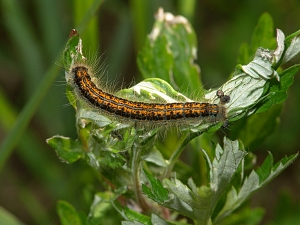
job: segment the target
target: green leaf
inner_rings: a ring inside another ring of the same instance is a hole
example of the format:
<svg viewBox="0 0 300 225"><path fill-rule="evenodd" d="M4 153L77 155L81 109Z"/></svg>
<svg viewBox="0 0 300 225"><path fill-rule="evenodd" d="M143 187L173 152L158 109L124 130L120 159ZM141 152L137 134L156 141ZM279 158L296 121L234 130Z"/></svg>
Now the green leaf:
<svg viewBox="0 0 300 225"><path fill-rule="evenodd" d="M164 179L164 184L168 189L170 193L170 198L163 205L183 215L193 219L197 219L198 221L203 220L204 220L203 215L199 214L197 214L200 213L201 206L204 210L208 207L208 201L205 196L201 198L202 202L198 202L197 194L192 192L189 188L180 181L177 179L167 180L169 179Z"/></svg>
<svg viewBox="0 0 300 225"><path fill-rule="evenodd" d="M82 45L81 40L79 36L76 31L73 36L70 37L66 45L66 47L63 53L63 60L64 66L66 71L69 71L71 69L72 65L75 61L78 61L83 60L82 49Z"/></svg>
<svg viewBox="0 0 300 225"><path fill-rule="evenodd" d="M179 88L185 92L190 93L197 89L200 93L204 93L198 89L202 87L200 79L200 69L194 62L197 56L197 39L193 28L185 18L181 16L174 16L169 13L165 13L160 8L156 16L156 20L151 33L148 38L143 49L139 54L137 60L139 68L144 78L161 78L169 83L174 87Z"/></svg>
<svg viewBox="0 0 300 225"><path fill-rule="evenodd" d="M191 99L176 91L174 89L170 84L163 80L158 78L149 78L135 85L129 89L124 89L118 92L117 95L122 96L120 97L126 96L127 99L149 102L165 103L178 102L191 101Z"/></svg>
<svg viewBox="0 0 300 225"><path fill-rule="evenodd" d="M261 167L256 170L257 173L261 181L262 180L266 180L270 175L272 170L273 164L273 158L271 153L270 154L270 151L268 156L264 161Z"/></svg>
<svg viewBox="0 0 300 225"><path fill-rule="evenodd" d="M103 115L97 110L89 108L82 107L80 106L77 111L76 118L77 116L77 122L83 129L88 123L92 122L98 126L100 127L104 127L107 126L107 127L105 128L107 129L111 128L112 129L107 132L109 132L117 128L115 124L112 124L112 121L104 115ZM111 125L112 126L109 126L107 125Z"/></svg>
<svg viewBox="0 0 300 225"><path fill-rule="evenodd" d="M53 137L46 140L47 144L48 144L55 149L58 156L62 161L68 163L72 163L76 161L81 158L84 158L85 156L82 145L81 144L78 140L74 141L67 137L60 136L56 135L58 136L53 136Z"/></svg>
<svg viewBox="0 0 300 225"><path fill-rule="evenodd" d="M259 19L257 26L255 28L254 32L252 36L251 47L252 51L255 52L257 48L262 47L268 49L274 49L276 45L276 41L274 37L274 27L273 20L269 13L264 13Z"/></svg>
<svg viewBox="0 0 300 225"><path fill-rule="evenodd" d="M297 30L297 31L287 36L285 40L286 42L286 44L288 44L289 47L291 43L294 38L299 36L300 34L300 30Z"/></svg>
<svg viewBox="0 0 300 225"><path fill-rule="evenodd" d="M279 122L279 116L282 110L282 105L278 105L274 106L270 109L269 110L262 113L252 115L246 119L244 124L242 128L238 129L236 132L235 137L240 139L247 148L254 149L262 143L265 139L268 136L273 132L277 126Z"/></svg>
<svg viewBox="0 0 300 225"><path fill-rule="evenodd" d="M251 60L252 59L249 50L250 48L248 44L247 43L243 43L239 48L239 52L237 58L237 63L240 64L248 64Z"/></svg>
<svg viewBox="0 0 300 225"><path fill-rule="evenodd" d="M155 214L151 214L151 223L154 225L171 225L175 223L170 223L160 217ZM177 222L176 224L178 224Z"/></svg>
<svg viewBox="0 0 300 225"><path fill-rule="evenodd" d="M68 84L66 86L66 95L70 104L76 109L77 108L76 105L76 97L74 93L74 88L70 87L72 86Z"/></svg>
<svg viewBox="0 0 300 225"><path fill-rule="evenodd" d="M224 137L224 150L218 145L216 146L215 155L215 159L211 162L207 154L205 153L209 169L210 169L210 183L209 187L203 186L197 189L195 185L190 179L189 184L190 188L177 179L167 180L169 179L164 179L164 183L169 191L169 198L163 205L174 210L179 213L197 221L200 224L207 224L211 217L214 209L216 206L220 198L228 188L235 172L246 154L246 152L239 150L239 145L237 141L231 141Z"/></svg>
<svg viewBox="0 0 300 225"><path fill-rule="evenodd" d="M299 70L300 68L300 64L297 64L292 66L280 73L281 81L281 87L280 91L282 91L286 93L289 87L293 84L294 78L294 77ZM283 101L286 99L282 100ZM300 44L299 45L300 47Z"/></svg>
<svg viewBox="0 0 300 225"><path fill-rule="evenodd" d="M0 207L0 224L11 225L23 225L25 224L20 221L12 214L2 207Z"/></svg>
<svg viewBox="0 0 300 225"><path fill-rule="evenodd" d="M76 210L72 205L65 201L61 200L59 200L57 204L57 212L59 216L61 224L62 225L80 225L83 223L81 223L79 215Z"/></svg>
<svg viewBox="0 0 300 225"><path fill-rule="evenodd" d="M143 156L142 157L145 161L153 163L157 165L158 166L165 167L169 164L167 162L163 157L160 151L158 150L154 147L153 150L150 151Z"/></svg>
<svg viewBox="0 0 300 225"><path fill-rule="evenodd" d="M122 207L116 204L116 202L114 202L112 203L114 207L121 215L126 221L122 221L122 224L127 225L152 225L151 220L149 217L144 215L140 213L123 206Z"/></svg>
<svg viewBox="0 0 300 225"><path fill-rule="evenodd" d="M227 82L220 88L225 94L230 96L230 102L225 105L226 111L226 115L222 112L214 120L204 118L200 120L185 123L182 128L194 133L195 136L207 131L213 131L218 130L222 125L225 118L231 122L239 119L245 116L253 114L261 101L266 98L267 93L267 88L269 84L268 80L275 76L278 80L279 77L277 73L272 67L273 58L275 57L271 52L266 49L259 49L254 59L248 65L238 66L233 78ZM110 143L105 145L107 149L116 150L121 148L121 144L128 146L124 151L129 149L135 138L132 138L131 144L128 142L119 142L115 139L108 135L113 129L117 130L128 127L134 126L134 122L121 119L109 114L86 106L83 102L77 111L77 119L78 123L81 127L85 127L87 123L95 124L100 127L104 127L110 124L116 128L111 129L107 129L107 136L103 131L95 130L98 128L93 128L90 132L99 144ZM123 90L116 94L122 97L126 96L129 100L161 103L162 102L184 102L192 100L177 92L165 81L155 78L149 78L129 89ZM170 36L170 40L175 39L169 35L170 29L166 29L165 26L172 26L163 19L157 22L157 36L150 38L149 43L149 50L153 48L155 41L162 37L166 38ZM205 95L205 101L216 104L220 104L220 99L217 99L215 89ZM82 144L85 146L94 146L89 142L88 138L81 138L82 141L88 142ZM268 24L268 19L262 19L262 24ZM81 57L81 49L75 49ZM117 126L113 125L115 120L119 122ZM154 66L146 60L144 63ZM179 33L185 32L178 28ZM158 57L154 54L156 58L160 59L165 57ZM271 36L267 33L260 35ZM173 50L175 55L180 53ZM120 147L114 144L120 143ZM257 35L260 34L258 27ZM149 54L153 58L153 53ZM175 82L172 78L170 82ZM273 96L273 92L268 95ZM153 129L150 124L149 129ZM186 26L184 29L189 30ZM159 65L157 68L162 69ZM148 69L152 71L154 68ZM137 126L138 129L142 127Z"/></svg>
<svg viewBox="0 0 300 225"><path fill-rule="evenodd" d="M257 50L254 58L249 64L241 66L241 68L245 73L254 78L261 78L269 80L273 77L275 77L279 82L279 77L277 73L274 69L272 65L275 56L274 56L273 52L267 49L259 48Z"/></svg>
<svg viewBox="0 0 300 225"><path fill-rule="evenodd" d="M132 181L140 181L146 177L149 183L149 187L142 183L142 191L149 198L158 203L194 220L199 224L221 223L255 191L279 174L296 156L285 158L273 167L273 159L271 155L266 159L261 168L253 172L244 180L243 172L245 152L237 141L231 141L225 137L223 150L218 144L215 148L215 158L211 161L208 154L204 152L209 170L209 185L199 187L189 178L187 186L178 179L164 179L162 183L145 170L142 178L138 177L141 165L147 166L148 162L164 167L168 167L168 163L154 146L158 128L150 122L147 129L129 120L124 120L116 116L95 108L80 100L70 85L67 89L67 96L72 105L76 108L77 127L80 141L73 141L67 138L57 136L47 140L48 144L55 148L60 158L70 163L84 157L93 168L101 169L102 175L115 185L134 187ZM234 121L257 112L262 112L286 99L286 91L293 81L293 77L299 68L299 64L284 71L278 76L276 69L280 61L288 60L298 54L298 34L287 38L284 45L284 34L277 30L278 53L260 47L273 48L276 42L273 36L273 20L268 14L264 14L260 19L252 38L251 48L246 45L241 47L239 60L247 65L238 65L232 78L219 88L226 94L230 96L230 103L220 104L220 100L216 95L216 90L205 91L204 101L214 104L218 104L220 117L214 120L196 120L191 123L187 122L178 129L186 135L192 138L205 131L218 130L224 120ZM179 88L193 91L198 90L202 86L199 78L199 68L195 63L197 46L195 33L189 23L182 17L176 17L159 10L155 24L144 48L138 56L139 69L147 79L129 89L122 90L116 95L136 101L164 103L193 101L175 90ZM110 208L110 204L114 205L124 219L123 224L171 224L153 213L150 217L110 202L116 196L108 192L97 194L91 208L88 223L95 224L102 222ZM275 124L269 125L268 121L274 122L278 112L273 107L264 118L259 118L262 123L254 129L257 118L250 119L249 130L245 130L244 137L248 138L246 144L263 137ZM64 55L64 61L67 83L71 80L70 71L73 63L85 60L82 54L82 44L78 35L74 35L68 42ZM75 209L66 203L62 204L73 217L80 219ZM175 159L190 139L183 138ZM240 217L229 221L247 223ZM244 218L251 218L251 213L244 211ZM250 224L262 214L256 213ZM272 78L281 78L281 84ZM255 54L253 61L247 60ZM201 97L205 90L200 89ZM286 51L284 60L282 54ZM152 169L151 165L146 169ZM256 133L260 135L250 135ZM265 133L261 132L264 128Z"/></svg>
<svg viewBox="0 0 300 225"><path fill-rule="evenodd" d="M145 169L144 172L149 182L150 182L151 188L150 188L144 184L142 184L142 190L145 195L149 198L160 204L162 204L169 198L168 193L169 193L167 189L164 188L162 184L159 180L150 175Z"/></svg>
<svg viewBox="0 0 300 225"><path fill-rule="evenodd" d="M288 36L285 41L286 46L288 46L285 53L283 58L282 63L286 63L287 62L291 59L293 58L300 53L300 47L299 49L300 41L300 30L298 30L298 31Z"/></svg>
<svg viewBox="0 0 300 225"><path fill-rule="evenodd" d="M126 162L125 158L120 154L117 154L109 152L101 152L99 157L96 159L101 166L108 166L113 169L119 168L123 166ZM92 160L93 157L96 157L91 153L88 154L91 160Z"/></svg>
<svg viewBox="0 0 300 225"><path fill-rule="evenodd" d="M247 154L245 151L240 150L238 141L232 141L224 137L224 151L218 144L215 151L215 158L212 163L212 167L210 169L210 186L214 193L212 203L214 207L222 194L228 186L234 174L238 168L242 160ZM208 162L209 160L208 156L207 158Z"/></svg>
<svg viewBox="0 0 300 225"><path fill-rule="evenodd" d="M237 191L233 186L229 192L228 192L226 201L224 206L215 219L215 224L219 223L236 209L245 201L255 192L261 188L273 179L278 175L294 161L298 155L298 154L293 155L289 157L285 157L275 165L273 167L273 158L270 152L269 155L265 161L260 168L256 171L253 170L248 177L246 177L239 191Z"/></svg>
<svg viewBox="0 0 300 225"><path fill-rule="evenodd" d="M283 102L287 99L287 92L289 88L292 84L294 80L294 77L299 70L300 68L300 64L296 64L281 72L279 75L281 77L280 82L281 80L280 84L272 82L270 87L269 94L259 105L258 109L257 109L256 113L260 113L270 109L273 105L282 103Z"/></svg>
<svg viewBox="0 0 300 225"><path fill-rule="evenodd" d="M254 111L256 114L239 123L241 126L232 133L232 138L240 138L247 147L255 148L267 136L272 132L273 132L278 123L278 116L280 115L282 106L277 104L284 102L287 98L287 94L288 88L292 85L294 78L295 74L299 71L300 65L297 64L279 73L280 83L273 79L269 81L263 86L266 87L269 85L268 92L263 99L254 106ZM252 66L250 70L255 70ZM260 123L256 124L259 119ZM269 68L271 68L271 64L269 64ZM247 65L248 67L251 63ZM263 92L263 89L260 90ZM231 101L235 101L234 99Z"/></svg>
<svg viewBox="0 0 300 225"><path fill-rule="evenodd" d="M104 192L99 192L95 194L93 202L91 206L90 205L90 210L87 219L87 224L89 225L110 224L114 224L120 221L120 220L121 219L116 216L115 217L116 212L111 203L111 201L115 199L116 195L111 192L108 191Z"/></svg>
<svg viewBox="0 0 300 225"><path fill-rule="evenodd" d="M163 80L156 78L149 78L137 84L129 89L123 89L116 94L121 97L127 96L125 97L129 99L136 101L163 103L185 102L189 102L194 101L185 96L181 93L174 90L171 85ZM202 118L204 119L197 120L185 121L183 129L188 129L192 132L201 134L202 132L206 131L211 127L216 127L217 130L221 127L222 123L216 124L215 118ZM214 90L205 95L206 101L217 104L221 101L216 97L216 91ZM151 127L152 123L148 124L149 128L155 129L156 126ZM218 117L217 120L223 120L221 114L219 119ZM179 130L182 124L178 124ZM145 131L144 126L142 126L142 130ZM161 128L163 126L159 125L157 127ZM133 124L127 124L129 126ZM137 124L137 130L139 127Z"/></svg>
<svg viewBox="0 0 300 225"><path fill-rule="evenodd" d="M254 113L256 108L259 107L258 103L264 99L268 93L267 88L269 84L268 81L274 77L279 81L279 76L276 71L272 68L272 64L274 56L270 50L260 48L258 49L254 58L249 64L245 65L239 65L237 66L232 78L219 88L225 93L223 94L230 96L230 101L225 105L227 120L232 121L238 120L245 116L248 116ZM215 103L219 103L214 94L216 93L210 92L205 95L205 99L215 99Z"/></svg>
<svg viewBox="0 0 300 225"><path fill-rule="evenodd" d="M149 78L153 77L153 78L157 77L162 79L168 81L168 73L171 69L172 71L173 58L172 54L167 48L167 43L168 45L167 38L164 36L158 36L152 43L150 39L147 40L143 49L139 54L137 60L139 68L144 78Z"/></svg>
<svg viewBox="0 0 300 225"><path fill-rule="evenodd" d="M137 221L129 222L131 221L122 221L122 225L142 225L144 224Z"/></svg>

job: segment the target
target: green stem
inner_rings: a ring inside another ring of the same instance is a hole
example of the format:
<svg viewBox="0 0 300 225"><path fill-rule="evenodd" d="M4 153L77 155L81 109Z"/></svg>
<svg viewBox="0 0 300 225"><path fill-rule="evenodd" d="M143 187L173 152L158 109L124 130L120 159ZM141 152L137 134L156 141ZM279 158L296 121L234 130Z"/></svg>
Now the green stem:
<svg viewBox="0 0 300 225"><path fill-rule="evenodd" d="M141 184L140 179L140 174L141 158L142 148L138 146L133 149L133 154L131 163L132 179L133 185L133 189L136 201L138 204L143 210L143 211L147 211L149 208L148 204L147 204L143 195L142 192Z"/></svg>
<svg viewBox="0 0 300 225"><path fill-rule="evenodd" d="M167 178L170 177L171 171L172 173L173 168L179 157L182 152L187 144L194 138L199 135L197 133L193 133L185 132L181 137L179 141L178 140L178 145L176 149L171 156L169 160L169 164L170 163L165 169L163 173L163 178Z"/></svg>

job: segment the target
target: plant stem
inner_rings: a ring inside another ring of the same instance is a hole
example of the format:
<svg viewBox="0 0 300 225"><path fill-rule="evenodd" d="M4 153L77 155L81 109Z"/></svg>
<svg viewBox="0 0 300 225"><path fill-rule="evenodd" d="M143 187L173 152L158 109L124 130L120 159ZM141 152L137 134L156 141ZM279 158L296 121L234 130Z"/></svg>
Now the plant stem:
<svg viewBox="0 0 300 225"><path fill-rule="evenodd" d="M135 146L133 150L132 160L131 163L132 179L133 185L133 189L135 196L136 201L143 211L147 211L149 209L149 205L146 202L142 193L140 178L140 172L141 158L142 148L139 146Z"/></svg>
<svg viewBox="0 0 300 225"><path fill-rule="evenodd" d="M181 137L179 141L178 140L178 145L176 149L171 156L169 160L169 164L170 163L165 169L163 173L162 178L166 178L170 176L171 173L173 168L179 157L182 152L187 144L194 138L199 135L194 133L185 132Z"/></svg>

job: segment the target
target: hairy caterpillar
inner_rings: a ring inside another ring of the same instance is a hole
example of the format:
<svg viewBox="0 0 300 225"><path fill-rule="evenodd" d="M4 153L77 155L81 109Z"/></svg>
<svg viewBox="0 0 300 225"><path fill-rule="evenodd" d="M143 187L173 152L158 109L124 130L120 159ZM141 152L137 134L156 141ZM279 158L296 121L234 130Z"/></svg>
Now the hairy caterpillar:
<svg viewBox="0 0 300 225"><path fill-rule="evenodd" d="M197 102L196 101L190 102L159 103L148 103L137 101L133 101L123 98L118 97L101 89L94 83L87 67L82 65L76 65L71 70L71 75L75 86L78 92L88 103L104 112L124 119L128 119L136 121L139 124L145 122L163 123L164 124L170 121L173 122L179 122L189 120L189 119L196 120L209 118L215 121L219 121L226 120L226 112L224 104L230 100L230 97L226 95L220 90L216 91L221 104L216 104Z"/></svg>

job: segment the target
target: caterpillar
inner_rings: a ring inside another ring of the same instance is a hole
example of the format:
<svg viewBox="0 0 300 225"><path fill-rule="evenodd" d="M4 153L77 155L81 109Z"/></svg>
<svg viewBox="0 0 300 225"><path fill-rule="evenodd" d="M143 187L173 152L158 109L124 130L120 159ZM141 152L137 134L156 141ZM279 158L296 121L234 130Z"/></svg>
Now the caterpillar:
<svg viewBox="0 0 300 225"><path fill-rule="evenodd" d="M224 94L222 90L218 90L216 94L219 99L221 104L215 104L199 102L185 102L163 103L148 103L137 101L133 101L116 96L101 89L94 83L87 67L82 65L76 65L71 70L74 84L76 87L80 95L90 104L106 113L125 119L128 119L136 121L140 123L144 121L158 123L166 123L169 121L179 121L191 119L195 119L212 118L216 121L222 120L226 120L226 111L224 106L230 99L230 97Z"/></svg>

